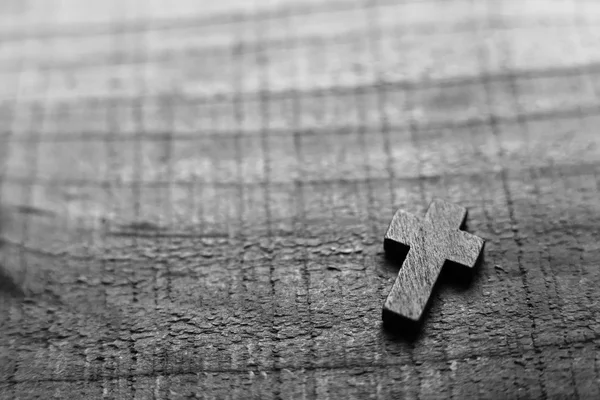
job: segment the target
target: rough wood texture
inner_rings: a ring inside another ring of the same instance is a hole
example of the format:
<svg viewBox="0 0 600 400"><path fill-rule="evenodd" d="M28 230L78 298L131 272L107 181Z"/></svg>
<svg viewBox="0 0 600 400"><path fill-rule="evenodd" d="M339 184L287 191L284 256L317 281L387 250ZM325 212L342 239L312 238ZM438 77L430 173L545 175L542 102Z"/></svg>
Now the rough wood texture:
<svg viewBox="0 0 600 400"><path fill-rule="evenodd" d="M395 213L384 237L384 246L386 254L392 258L400 259L402 266L383 307L383 319L387 326L392 322L419 322L444 264L448 261L470 268L474 268L484 244L483 239L458 229L464 224L467 213L466 208L436 198L430 205L423 221L401 210ZM399 250L398 246L409 247L408 253ZM406 255L405 259L401 261L401 255Z"/></svg>
<svg viewBox="0 0 600 400"><path fill-rule="evenodd" d="M530 0L366 1L157 1L7 0L0 2L0 144L3 218L2 276L11 278L0 298L0 398L369 398L599 398L600 316L599 171L600 149L600 5L595 1ZM382 330L381 307L399 270L385 259L380 240L397 208L419 216L435 196L469 208L468 231L486 240L485 259L468 289L443 284L437 291L420 336L411 341Z"/></svg>

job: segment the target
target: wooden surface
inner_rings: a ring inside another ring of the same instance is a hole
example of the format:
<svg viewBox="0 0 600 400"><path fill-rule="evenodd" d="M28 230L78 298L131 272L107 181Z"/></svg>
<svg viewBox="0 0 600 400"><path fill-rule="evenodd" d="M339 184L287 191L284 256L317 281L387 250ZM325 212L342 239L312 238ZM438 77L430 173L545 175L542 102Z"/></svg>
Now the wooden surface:
<svg viewBox="0 0 600 400"><path fill-rule="evenodd" d="M33 1L9 0L0 2L0 113L2 172L2 262L0 308L0 398L451 398L599 398L600 332L600 189L600 6L594 1L389 1L218 1ZM419 336L411 340L383 330L380 310L399 270L385 260L381 241L395 209L422 215L433 196L469 207L468 231L486 239L485 259L468 289L442 283Z"/></svg>

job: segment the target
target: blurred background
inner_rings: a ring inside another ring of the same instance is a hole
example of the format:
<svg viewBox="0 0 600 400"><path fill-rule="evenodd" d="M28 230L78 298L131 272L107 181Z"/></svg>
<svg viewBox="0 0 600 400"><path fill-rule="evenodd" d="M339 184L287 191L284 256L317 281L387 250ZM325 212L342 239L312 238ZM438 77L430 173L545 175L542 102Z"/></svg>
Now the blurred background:
<svg viewBox="0 0 600 400"><path fill-rule="evenodd" d="M384 200L368 193L369 203L405 201L399 179L435 176L445 173L478 173L516 167L545 167L565 163L598 161L597 134L545 129L540 125L557 126L562 115L578 115L581 121L596 121L599 108L600 6L592 1L557 0L547 1L409 1L383 0L166 2L162 1L6 1L0 7L0 88L3 230L5 242L42 251L91 251L88 244L97 249L107 234L133 232L241 236L245 229L294 231L298 222L297 184L337 186L342 191L321 206L321 211L378 215L377 209L346 210L343 193L355 194L354 181L372 186L390 180ZM521 122L520 129L499 134L496 122L509 119ZM543 121L533 128L522 125L532 119ZM27 279L20 261L16 273ZM304 201L314 201L307 192Z"/></svg>
<svg viewBox="0 0 600 400"><path fill-rule="evenodd" d="M63 311L75 319L114 315L106 304L117 305L130 319L141 310L187 310L181 303L216 300L225 314L235 312L227 305L237 291L239 263L268 262L279 246L306 255L317 249L322 270L283 271L278 279L297 296L313 293L312 304L331 301L316 281L332 288L340 283L340 272L359 263L363 276L375 276L369 266L380 252L381 238L394 210L400 207L416 213L423 213L431 197L443 197L474 209L469 226L490 242L490 267L528 244L557 245L555 228L566 232L599 220L600 124L600 3L590 0L381 0L159 1L3 0L0 4L0 147L2 275L8 295L1 298L5 387L11 394L20 378L37 379L46 373L37 360L51 356L67 365L94 365L93 361L53 342L25 354L17 345L29 323L24 310L10 297L27 295L44 316L49 304L71 304ZM371 329L379 320L380 302L392 283L393 271L368 288L368 318ZM117 329L97 320L84 324L103 338L85 347L105 352L106 336ZM598 251L591 239L597 230L584 231L590 241L562 260L580 259L579 251ZM273 265L251 272L258 282L279 275ZM94 373L119 380L120 375L101 359ZM141 346L129 366L133 374L144 370ZM139 262L144 273L109 265L130 260ZM591 292L597 279L582 284L578 275L571 289ZM162 342L146 347L176 354L186 347L170 348ZM255 296L280 302L278 288ZM172 246L186 249L178 254L184 266L173 265ZM56 369L53 376L79 377L81 372ZM567 312L559 308L547 322L550 327ZM540 280L572 269L557 266ZM275 370L287 369L282 349ZM250 356L230 357L233 368ZM329 256L349 257L340 267ZM524 271L513 257L513 265L515 277ZM457 307L461 294L442 307ZM496 280L493 266L483 277ZM46 329L57 322L48 316Z"/></svg>

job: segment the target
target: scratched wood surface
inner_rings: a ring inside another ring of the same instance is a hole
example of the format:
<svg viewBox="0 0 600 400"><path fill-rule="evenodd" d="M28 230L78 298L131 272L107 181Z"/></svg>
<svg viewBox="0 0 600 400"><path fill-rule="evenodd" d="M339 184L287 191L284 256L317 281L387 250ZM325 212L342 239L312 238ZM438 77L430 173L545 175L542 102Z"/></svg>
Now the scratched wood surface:
<svg viewBox="0 0 600 400"><path fill-rule="evenodd" d="M528 0L428 1L384 0L167 2L157 1L4 0L0 4L0 126L2 265L0 272L0 398L449 398L599 398L600 244L600 5L593 1ZM411 339L382 329L381 310L399 269L385 260L381 240L397 208L422 216L434 196L469 207L467 231L486 239L485 259L468 288L448 283L436 290L420 335Z"/></svg>

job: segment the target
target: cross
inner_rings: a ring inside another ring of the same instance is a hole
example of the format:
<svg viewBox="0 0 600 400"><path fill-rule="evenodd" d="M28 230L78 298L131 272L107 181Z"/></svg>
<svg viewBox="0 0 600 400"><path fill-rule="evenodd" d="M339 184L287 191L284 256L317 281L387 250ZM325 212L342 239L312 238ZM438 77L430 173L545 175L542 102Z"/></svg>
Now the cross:
<svg viewBox="0 0 600 400"><path fill-rule="evenodd" d="M385 302L382 315L384 322L400 317L416 323L420 320L431 293L446 260L471 268L475 266L485 241L460 229L466 219L467 211L464 207L435 198L431 203L423 220L400 210L396 212L384 237L384 248L387 254L394 255L409 245L409 251L392 288Z"/></svg>

